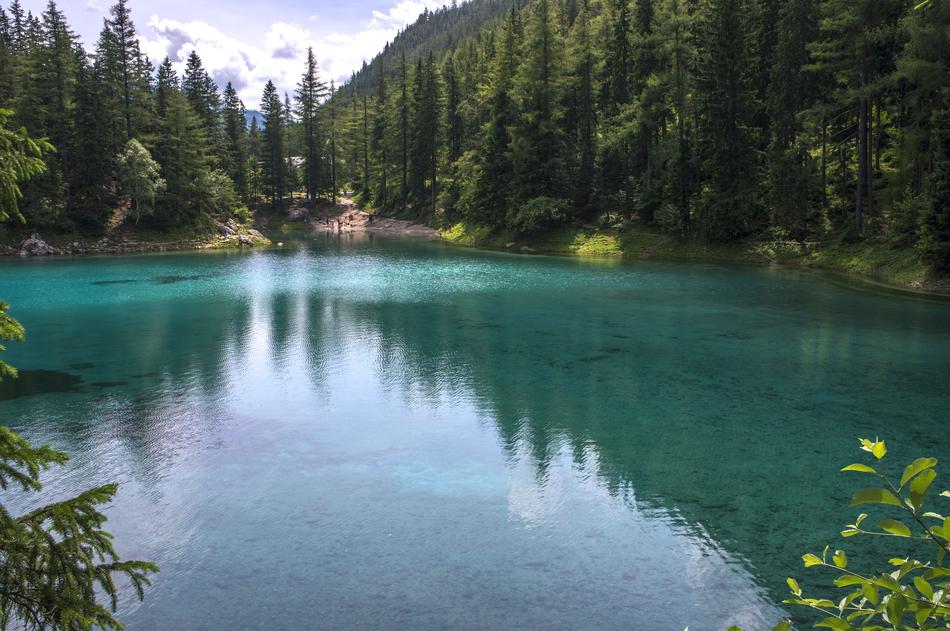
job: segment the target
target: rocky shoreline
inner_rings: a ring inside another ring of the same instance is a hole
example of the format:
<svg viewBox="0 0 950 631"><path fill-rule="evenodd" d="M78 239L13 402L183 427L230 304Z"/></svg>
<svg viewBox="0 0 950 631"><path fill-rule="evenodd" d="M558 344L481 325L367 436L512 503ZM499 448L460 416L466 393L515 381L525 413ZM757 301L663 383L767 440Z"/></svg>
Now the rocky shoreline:
<svg viewBox="0 0 950 631"><path fill-rule="evenodd" d="M32 233L17 245L0 244L0 255L8 256L35 257L100 254L125 254L190 250L264 247L271 244L270 240L257 230L239 225L233 219L226 222L215 221L216 232L187 238L163 240L157 239L142 239L128 233L108 235L92 240L80 237L72 239L46 240L37 232Z"/></svg>

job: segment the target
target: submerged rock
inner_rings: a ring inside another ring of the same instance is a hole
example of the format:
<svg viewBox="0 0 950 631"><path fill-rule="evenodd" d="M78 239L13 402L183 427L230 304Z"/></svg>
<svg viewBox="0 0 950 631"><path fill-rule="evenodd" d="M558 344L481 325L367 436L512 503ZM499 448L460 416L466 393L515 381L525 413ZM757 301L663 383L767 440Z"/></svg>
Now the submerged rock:
<svg viewBox="0 0 950 631"><path fill-rule="evenodd" d="M24 257L29 256L47 256L62 253L58 249L50 245L42 239L38 233L33 233L30 237L22 242L20 246L19 255Z"/></svg>

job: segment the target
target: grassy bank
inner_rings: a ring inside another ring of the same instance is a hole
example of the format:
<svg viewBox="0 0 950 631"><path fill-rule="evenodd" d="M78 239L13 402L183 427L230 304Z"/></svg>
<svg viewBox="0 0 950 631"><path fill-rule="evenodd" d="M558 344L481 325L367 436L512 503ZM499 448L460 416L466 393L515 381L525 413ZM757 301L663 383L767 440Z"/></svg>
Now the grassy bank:
<svg viewBox="0 0 950 631"><path fill-rule="evenodd" d="M950 277L933 275L912 251L895 249L885 242L868 241L853 243L829 242L808 244L751 240L722 244L711 244L701 240L638 229L620 231L592 229L574 226L565 226L551 232L529 237L519 237L511 233L494 231L481 227L458 223L441 232L442 239L456 244L517 252L580 256L615 257L642 260L697 261L754 264L777 264L836 272L900 289L950 295Z"/></svg>

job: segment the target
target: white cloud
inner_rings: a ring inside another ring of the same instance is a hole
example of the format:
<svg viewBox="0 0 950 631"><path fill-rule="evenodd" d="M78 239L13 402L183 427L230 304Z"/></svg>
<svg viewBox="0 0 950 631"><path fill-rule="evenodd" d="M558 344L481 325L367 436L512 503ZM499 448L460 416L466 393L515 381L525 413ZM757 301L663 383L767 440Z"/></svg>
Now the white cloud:
<svg viewBox="0 0 950 631"><path fill-rule="evenodd" d="M230 80L248 108L256 108L267 80L273 80L281 92L292 92L303 71L307 49L312 46L319 62L323 78L341 83L379 52L406 25L412 22L427 8L432 10L443 5L445 1L403 0L385 12L377 11L353 32L314 33L310 29L294 23L274 22L258 43L242 41L229 35L212 25L200 20L183 22L152 15L146 28L140 31L141 47L155 64L159 63L167 54L181 75L188 55L196 49L205 67L222 88ZM314 23L319 16L311 15L307 20Z"/></svg>

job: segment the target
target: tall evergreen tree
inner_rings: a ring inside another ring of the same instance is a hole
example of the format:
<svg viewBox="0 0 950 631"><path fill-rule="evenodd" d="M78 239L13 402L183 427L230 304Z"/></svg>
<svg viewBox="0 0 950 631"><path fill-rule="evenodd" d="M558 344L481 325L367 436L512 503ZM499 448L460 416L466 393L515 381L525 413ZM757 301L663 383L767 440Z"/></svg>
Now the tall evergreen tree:
<svg viewBox="0 0 950 631"><path fill-rule="evenodd" d="M285 115L278 91L272 81L268 81L263 92L261 103L264 124L262 132L261 155L265 193L269 199L271 207L275 209L279 207L286 192L285 185L286 167L285 162L284 123Z"/></svg>
<svg viewBox="0 0 950 631"><path fill-rule="evenodd" d="M556 198L565 196L564 181L563 137L560 127L561 79L563 71L560 53L562 46L554 21L549 0L537 0L534 4L526 27L525 52L514 82L515 94L519 107L517 122L512 129L512 156L515 172L515 193L521 201L542 196Z"/></svg>
<svg viewBox="0 0 950 631"><path fill-rule="evenodd" d="M244 203L249 203L249 186L248 177L249 155L246 121L246 110L231 82L227 82L224 92L223 109L224 136L227 153L225 164L227 172L234 184L237 194Z"/></svg>
<svg viewBox="0 0 950 631"><path fill-rule="evenodd" d="M700 218L702 233L711 240L724 241L743 236L762 226L757 130L754 126L759 106L752 81L754 64L750 0L709 0L701 27L702 48L698 87L700 91L700 124L703 144L701 148L705 178Z"/></svg>
<svg viewBox="0 0 950 631"><path fill-rule="evenodd" d="M315 200L322 187L321 170L323 159L322 135L318 115L320 102L326 95L326 85L320 80L317 63L312 48L308 48L308 53L305 71L295 93L296 101L296 110L301 126L304 167L303 181L307 197L311 202Z"/></svg>

